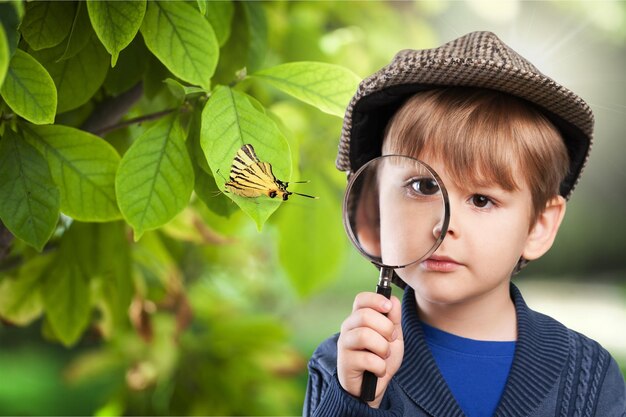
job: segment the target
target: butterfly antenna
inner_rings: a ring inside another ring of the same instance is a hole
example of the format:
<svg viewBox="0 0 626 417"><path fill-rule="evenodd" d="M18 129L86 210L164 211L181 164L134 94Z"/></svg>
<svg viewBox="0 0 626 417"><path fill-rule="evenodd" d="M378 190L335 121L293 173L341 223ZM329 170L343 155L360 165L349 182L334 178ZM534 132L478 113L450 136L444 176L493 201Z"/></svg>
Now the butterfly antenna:
<svg viewBox="0 0 626 417"><path fill-rule="evenodd" d="M301 181L292 181L286 184L299 184L310 183L310 180L303 180Z"/></svg>
<svg viewBox="0 0 626 417"><path fill-rule="evenodd" d="M301 196L313 199L319 199L319 197L295 192L292 192L292 194Z"/></svg>
<svg viewBox="0 0 626 417"><path fill-rule="evenodd" d="M229 181L225 178L220 171L220 169L217 169L216 173L218 173L226 183L227 182Z"/></svg>

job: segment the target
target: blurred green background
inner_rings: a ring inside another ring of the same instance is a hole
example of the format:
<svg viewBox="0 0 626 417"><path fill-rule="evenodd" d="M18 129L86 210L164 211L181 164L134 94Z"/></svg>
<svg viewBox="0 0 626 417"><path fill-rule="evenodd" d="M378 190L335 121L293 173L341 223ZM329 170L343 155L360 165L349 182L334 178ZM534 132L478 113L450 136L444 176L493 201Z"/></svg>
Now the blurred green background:
<svg viewBox="0 0 626 417"><path fill-rule="evenodd" d="M158 233L147 233L141 242L150 251L133 255L150 257L145 275L158 282L185 286L187 296L175 299L146 288L151 297L130 307L135 326L105 339L97 328L88 331L77 345L69 350L46 340L42 319L26 327L0 324L0 415L187 415L299 415L306 386L306 362L317 345L336 331L350 311L354 294L374 287L378 273L350 247L343 230L340 207L345 178L333 166L342 121L273 91L254 86L256 96L273 103L270 109L284 125L295 158L299 154L299 177L312 182L292 189L321 197L316 201L292 198L277 211L260 234L250 219L238 212L225 219L205 209L201 214L211 238L200 238L187 211ZM341 64L364 78L387 63L400 48L431 48L473 30L491 30L542 70L584 98L593 108L596 118L595 142L589 164L570 203L562 229L551 252L515 277L529 305L596 339L608 349L626 372L626 170L622 161L626 148L626 2L543 1L471 1L357 2L263 2L267 18L269 44L266 66L283 62L312 60Z"/></svg>

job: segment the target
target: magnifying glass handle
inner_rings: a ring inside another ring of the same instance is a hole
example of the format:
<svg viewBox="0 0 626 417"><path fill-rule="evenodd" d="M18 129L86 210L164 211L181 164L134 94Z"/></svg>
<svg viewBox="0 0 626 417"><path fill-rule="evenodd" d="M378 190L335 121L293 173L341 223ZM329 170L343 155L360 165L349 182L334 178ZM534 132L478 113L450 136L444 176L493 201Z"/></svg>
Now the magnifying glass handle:
<svg viewBox="0 0 626 417"><path fill-rule="evenodd" d="M365 402L369 402L374 400L376 392L377 380L377 376L369 371L365 371L363 376L360 399ZM391 283L391 278L393 274L393 269L384 267L381 267L379 281L376 287L376 293L384 295L388 300L390 297L392 292Z"/></svg>

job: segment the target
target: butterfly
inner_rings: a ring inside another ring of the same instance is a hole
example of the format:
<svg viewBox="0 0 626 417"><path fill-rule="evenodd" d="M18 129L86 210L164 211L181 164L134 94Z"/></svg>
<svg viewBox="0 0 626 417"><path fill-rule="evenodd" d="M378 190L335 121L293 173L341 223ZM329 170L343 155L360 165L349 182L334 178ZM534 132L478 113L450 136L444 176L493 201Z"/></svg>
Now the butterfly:
<svg viewBox="0 0 626 417"><path fill-rule="evenodd" d="M224 184L227 191L242 197L255 198L262 195L266 195L271 198L280 197L284 201L288 200L288 197L293 194L316 199L317 197L312 196L289 191L287 189L289 182L284 182L276 178L273 173L271 164L267 162L261 162L257 156L251 144L244 144L238 151L233 161L231 168L229 181Z"/></svg>

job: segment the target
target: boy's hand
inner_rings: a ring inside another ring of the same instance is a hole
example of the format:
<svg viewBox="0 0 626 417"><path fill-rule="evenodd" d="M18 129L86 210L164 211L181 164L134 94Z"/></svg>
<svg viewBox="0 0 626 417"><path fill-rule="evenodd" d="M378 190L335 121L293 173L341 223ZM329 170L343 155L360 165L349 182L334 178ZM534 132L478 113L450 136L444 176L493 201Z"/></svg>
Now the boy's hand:
<svg viewBox="0 0 626 417"><path fill-rule="evenodd" d="M354 396L359 397L361 392L361 387L364 371L369 370L379 378L377 383L375 399L367 404L374 408L378 408L382 400L385 391L392 377L397 371L402 363L404 348L401 324L401 304L398 298L392 296L389 301L382 295L371 292L365 292L357 295L354 302L352 314L342 323L340 335L338 341L338 358L337 368L339 381L344 390Z"/></svg>

